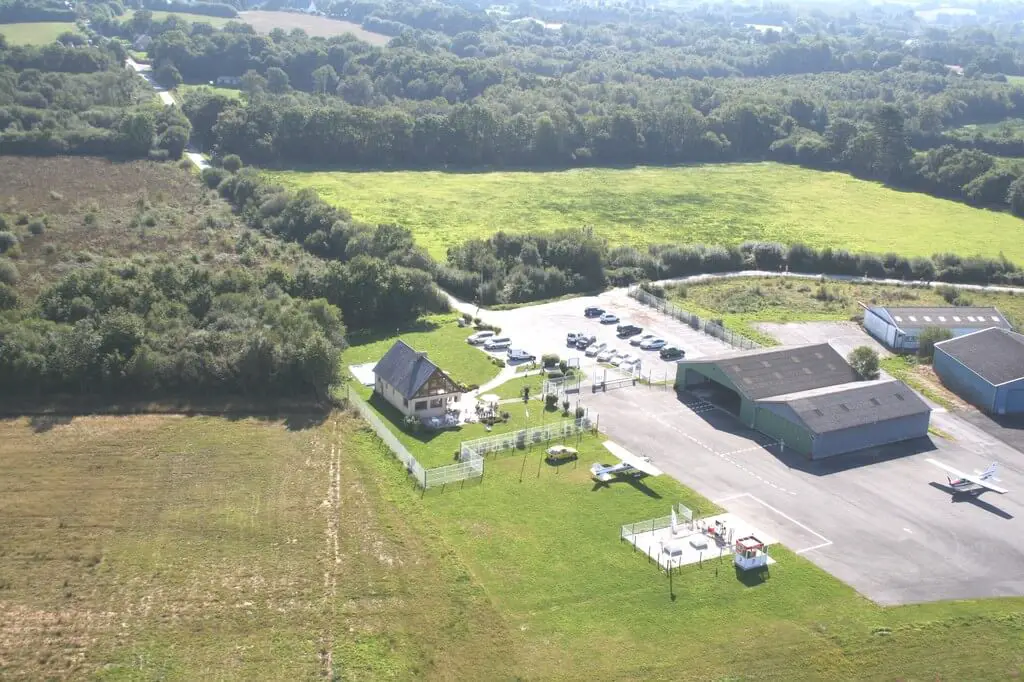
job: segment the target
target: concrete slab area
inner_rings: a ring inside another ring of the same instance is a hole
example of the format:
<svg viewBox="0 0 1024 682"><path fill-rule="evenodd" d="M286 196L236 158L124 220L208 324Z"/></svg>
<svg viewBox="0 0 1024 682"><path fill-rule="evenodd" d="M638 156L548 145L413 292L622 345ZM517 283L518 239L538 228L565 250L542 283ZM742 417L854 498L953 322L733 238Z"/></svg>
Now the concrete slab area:
<svg viewBox="0 0 1024 682"><path fill-rule="evenodd" d="M623 539L654 561L662 570L695 564L713 559L724 558L732 563L733 557L733 547L727 542L720 541L702 532L695 518L694 527L686 529L682 528L674 535L671 528L663 528L627 536ZM713 527L716 521L720 521L733 532L733 541L753 535L767 547L777 543L775 538L760 530L738 515L730 513L725 513L698 520L704 524ZM670 553L665 550L669 546L674 546L678 553ZM774 564L774 560L769 557L768 561L769 565ZM704 540L701 545L697 545L696 539Z"/></svg>
<svg viewBox="0 0 1024 682"><path fill-rule="evenodd" d="M853 322L797 322L795 323L757 323L757 329L775 338L784 345L803 345L819 343L828 343L845 358L856 347L865 345L875 349L883 359L892 355L885 347L864 331L861 326Z"/></svg>
<svg viewBox="0 0 1024 682"><path fill-rule="evenodd" d="M705 402L670 390L635 387L589 396L586 405L600 413L600 429L635 453L651 457L657 467L764 531L882 605L947 599L1024 595L1024 465L1018 452L951 414L935 414L939 426L958 440L926 439L814 463L786 451ZM993 459L1001 462L1000 478L1010 494L955 499L944 489L945 473L924 460L931 457L967 472L985 468Z"/></svg>

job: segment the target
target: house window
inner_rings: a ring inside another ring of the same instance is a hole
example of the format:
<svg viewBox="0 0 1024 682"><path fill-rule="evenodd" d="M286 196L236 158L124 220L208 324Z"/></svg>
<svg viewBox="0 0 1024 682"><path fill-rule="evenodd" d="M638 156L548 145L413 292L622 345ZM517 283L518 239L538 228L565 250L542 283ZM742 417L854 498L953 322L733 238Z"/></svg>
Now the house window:
<svg viewBox="0 0 1024 682"><path fill-rule="evenodd" d="M418 411L427 409L427 401L417 401L414 406L414 410Z"/></svg>
<svg viewBox="0 0 1024 682"><path fill-rule="evenodd" d="M439 408L443 406L444 400L440 398L430 399L430 408Z"/></svg>
<svg viewBox="0 0 1024 682"><path fill-rule="evenodd" d="M408 407L408 400L404 398L403 399L403 407Z"/></svg>

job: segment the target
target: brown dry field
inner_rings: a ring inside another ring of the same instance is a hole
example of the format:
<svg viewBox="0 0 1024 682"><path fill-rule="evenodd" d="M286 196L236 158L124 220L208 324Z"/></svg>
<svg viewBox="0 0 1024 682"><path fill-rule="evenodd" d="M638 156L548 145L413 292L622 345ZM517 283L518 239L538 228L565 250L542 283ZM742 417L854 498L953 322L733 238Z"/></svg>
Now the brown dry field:
<svg viewBox="0 0 1024 682"><path fill-rule="evenodd" d="M260 33L268 33L277 27L289 31L295 28L302 28L309 36L328 37L349 33L362 40L376 46L386 45L392 37L365 30L359 24L330 18L290 12L268 11L245 11L239 13L241 20L251 25Z"/></svg>
<svg viewBox="0 0 1024 682"><path fill-rule="evenodd" d="M6 157L0 163L0 210L22 241L11 254L20 274L19 292L28 299L73 269L94 267L107 259L133 258L148 261L167 261L185 257L227 265L241 261L240 239L246 239L255 265L271 253L278 263L298 259L298 248L256 234L240 223L225 202L203 185L195 173L171 163L140 161L122 163L89 157ZM15 225L18 214L35 218L47 216L47 228L42 235L32 235L26 225Z"/></svg>
<svg viewBox="0 0 1024 682"><path fill-rule="evenodd" d="M380 495L374 475L362 462L387 456L351 416L337 412L318 427L296 430L282 422L181 416L79 417L69 420L0 420L0 680L80 679L468 679L474 669L496 670L504 677L502 645L494 631L502 625L480 588L451 578L465 572L443 547Z"/></svg>

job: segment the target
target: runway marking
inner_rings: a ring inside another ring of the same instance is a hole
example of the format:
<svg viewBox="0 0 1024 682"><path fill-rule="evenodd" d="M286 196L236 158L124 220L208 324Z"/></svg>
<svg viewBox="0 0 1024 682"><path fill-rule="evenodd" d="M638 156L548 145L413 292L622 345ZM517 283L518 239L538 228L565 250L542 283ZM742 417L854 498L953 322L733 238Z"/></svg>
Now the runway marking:
<svg viewBox="0 0 1024 682"><path fill-rule="evenodd" d="M748 497L761 505L767 509L782 517L791 523L819 538L822 542L816 545L797 550L794 553L799 555L808 552L829 546L834 543L824 536L786 514L780 510L768 504L759 498L749 493L739 493L717 501L716 504L733 500L743 497Z"/></svg>
<svg viewBox="0 0 1024 682"><path fill-rule="evenodd" d="M912 534L912 533L911 529L904 527L903 530L908 533Z"/></svg>

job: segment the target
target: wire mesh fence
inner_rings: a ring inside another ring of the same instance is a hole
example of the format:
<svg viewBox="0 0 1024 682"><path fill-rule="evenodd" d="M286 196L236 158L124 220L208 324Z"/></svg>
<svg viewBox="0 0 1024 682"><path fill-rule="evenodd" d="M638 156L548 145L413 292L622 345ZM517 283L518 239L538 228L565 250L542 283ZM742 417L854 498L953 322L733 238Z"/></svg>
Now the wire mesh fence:
<svg viewBox="0 0 1024 682"><path fill-rule="evenodd" d="M348 401L354 405L359 413L400 461L405 465L407 471L414 479L420 487L426 487L426 471L409 451L399 441L370 406L348 386Z"/></svg>
<svg viewBox="0 0 1024 682"><path fill-rule="evenodd" d="M484 457L489 454L526 448L532 445L536 445L596 430L597 414L590 414L574 420L565 420L493 436L462 442L460 449L460 460L468 462L473 456Z"/></svg>
<svg viewBox="0 0 1024 682"><path fill-rule="evenodd" d="M702 319L698 316L683 309L673 303L667 301L643 289L638 285L632 285L628 291L628 295L643 304L651 307L686 324L693 329L719 339L734 347L745 350L761 348L761 345L745 337L734 332L715 322Z"/></svg>
<svg viewBox="0 0 1024 682"><path fill-rule="evenodd" d="M465 480L482 477L484 473L484 459L478 455L454 464L428 469L424 473L424 483L423 487L428 489Z"/></svg>
<svg viewBox="0 0 1024 682"><path fill-rule="evenodd" d="M620 533L620 539L628 539L640 534L652 532L668 528L672 525L672 515L641 521L621 526ZM692 524L693 520L693 514L691 510L680 503L674 506L677 523L684 524Z"/></svg>

